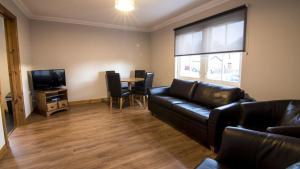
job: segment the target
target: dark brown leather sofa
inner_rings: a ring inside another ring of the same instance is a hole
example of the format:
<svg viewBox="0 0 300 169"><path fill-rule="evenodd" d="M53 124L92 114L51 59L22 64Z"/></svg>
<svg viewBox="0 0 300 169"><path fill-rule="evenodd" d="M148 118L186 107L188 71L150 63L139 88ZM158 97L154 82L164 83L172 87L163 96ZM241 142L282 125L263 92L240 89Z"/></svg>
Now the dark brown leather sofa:
<svg viewBox="0 0 300 169"><path fill-rule="evenodd" d="M221 142L222 133L225 127L231 125L238 125L240 118L240 101L242 103L245 95L241 88L220 86L201 82L193 82L174 79L172 83L171 87L165 87L153 88L148 91L149 98L148 105L149 109L152 113L152 114L177 128L201 142L205 145L209 145L217 150Z"/></svg>
<svg viewBox="0 0 300 169"><path fill-rule="evenodd" d="M240 128L227 127L224 132L223 136L222 143L220 150L215 160L208 158L203 161L196 169L285 169L288 167L290 169L299 169L300 155L300 139L293 137L286 136L251 130ZM291 167L288 166L295 166Z"/></svg>

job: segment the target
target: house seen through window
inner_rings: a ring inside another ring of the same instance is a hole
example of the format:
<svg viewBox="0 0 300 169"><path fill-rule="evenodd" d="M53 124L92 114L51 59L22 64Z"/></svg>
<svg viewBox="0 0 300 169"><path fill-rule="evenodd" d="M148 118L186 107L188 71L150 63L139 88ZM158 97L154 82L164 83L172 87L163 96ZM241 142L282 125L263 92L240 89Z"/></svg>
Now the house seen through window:
<svg viewBox="0 0 300 169"><path fill-rule="evenodd" d="M188 79L194 80L198 80L216 83L219 83L227 85L238 86L240 85L241 75L242 52L238 52L234 53L211 54L207 55L197 55L178 57L176 59L176 78L190 80Z"/></svg>

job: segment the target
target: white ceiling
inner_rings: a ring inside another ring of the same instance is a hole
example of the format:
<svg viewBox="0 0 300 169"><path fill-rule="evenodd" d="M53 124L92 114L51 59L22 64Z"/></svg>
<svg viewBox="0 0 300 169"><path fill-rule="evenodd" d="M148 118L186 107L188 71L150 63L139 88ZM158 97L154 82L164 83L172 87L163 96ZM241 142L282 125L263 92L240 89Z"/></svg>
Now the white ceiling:
<svg viewBox="0 0 300 169"><path fill-rule="evenodd" d="M146 31L152 30L158 27L165 25L171 21L175 17L183 14L188 11L190 11L196 7L201 8L206 7L205 8L222 3L224 3L224 0L136 0L136 10L127 14L117 11L114 7L115 0L13 0L16 4L28 17L32 19L53 21L73 23L98 26L117 28L124 29Z"/></svg>

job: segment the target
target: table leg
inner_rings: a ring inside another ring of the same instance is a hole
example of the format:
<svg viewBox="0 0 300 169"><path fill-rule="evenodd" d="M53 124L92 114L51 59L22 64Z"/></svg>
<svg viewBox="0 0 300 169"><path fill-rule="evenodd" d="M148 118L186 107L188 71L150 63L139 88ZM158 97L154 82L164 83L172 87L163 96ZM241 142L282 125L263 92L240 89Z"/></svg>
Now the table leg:
<svg viewBox="0 0 300 169"><path fill-rule="evenodd" d="M131 104L132 105L129 105L134 107L134 97L132 93L131 96L129 98L131 101L130 100ZM128 82L128 90L131 91L132 91L132 83Z"/></svg>
<svg viewBox="0 0 300 169"><path fill-rule="evenodd" d="M128 88L130 92L132 89L132 85L129 81L128 84Z"/></svg>

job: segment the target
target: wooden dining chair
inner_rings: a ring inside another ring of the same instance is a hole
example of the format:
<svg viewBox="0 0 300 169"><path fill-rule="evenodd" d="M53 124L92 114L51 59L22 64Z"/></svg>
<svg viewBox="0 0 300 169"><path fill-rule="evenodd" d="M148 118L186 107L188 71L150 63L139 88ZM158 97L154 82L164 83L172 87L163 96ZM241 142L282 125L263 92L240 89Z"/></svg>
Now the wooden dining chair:
<svg viewBox="0 0 300 169"><path fill-rule="evenodd" d="M146 107L146 103L147 93L147 89L152 88L153 84L154 73L150 72L146 72L148 73L145 73L144 78L144 82L143 80L144 85L140 87L138 86L134 87L133 94L136 95L142 96L143 100L143 105L145 109Z"/></svg>
<svg viewBox="0 0 300 169"><path fill-rule="evenodd" d="M129 97L131 93L128 89L122 89L121 84L120 77L119 73L109 73L108 75L107 73L108 89L109 87L110 97L109 101L110 103L110 111L112 110L113 100L113 98L115 98L119 99L120 111L122 111L123 105L124 100L122 99L125 97ZM131 106L131 99L129 99L130 104Z"/></svg>
<svg viewBox="0 0 300 169"><path fill-rule="evenodd" d="M106 84L107 88L107 97L109 100L110 94L108 83L108 76L107 78L108 74L111 74L116 72L112 70L110 71L105 71Z"/></svg>

